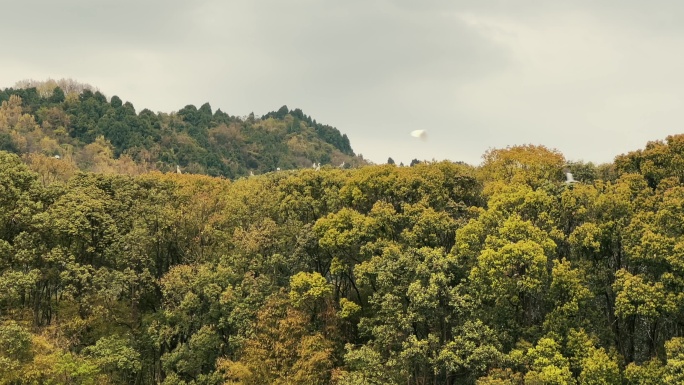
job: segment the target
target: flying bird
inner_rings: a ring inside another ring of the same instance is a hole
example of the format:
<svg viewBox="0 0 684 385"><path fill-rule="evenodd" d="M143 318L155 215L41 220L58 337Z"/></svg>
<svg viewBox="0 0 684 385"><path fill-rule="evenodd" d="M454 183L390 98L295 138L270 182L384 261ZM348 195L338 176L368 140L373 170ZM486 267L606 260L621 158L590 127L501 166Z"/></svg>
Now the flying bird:
<svg viewBox="0 0 684 385"><path fill-rule="evenodd" d="M415 130L411 132L411 136L424 140L427 138L427 134L425 130Z"/></svg>
<svg viewBox="0 0 684 385"><path fill-rule="evenodd" d="M566 183L569 184L576 183L576 182L573 177L572 173L568 172L566 172Z"/></svg>

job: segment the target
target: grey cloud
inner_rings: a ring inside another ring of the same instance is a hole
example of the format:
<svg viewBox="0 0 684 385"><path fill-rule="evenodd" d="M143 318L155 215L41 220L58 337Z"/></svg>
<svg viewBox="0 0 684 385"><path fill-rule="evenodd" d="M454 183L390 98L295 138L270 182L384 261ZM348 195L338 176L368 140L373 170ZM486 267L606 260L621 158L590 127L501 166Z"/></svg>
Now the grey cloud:
<svg viewBox="0 0 684 385"><path fill-rule="evenodd" d="M537 142L561 149L568 158L607 161L617 154L681 130L684 119L677 110L684 97L683 54L678 53L684 40L684 2L669 0L646 2L633 0L579 1L423 0L351 0L340 3L320 0L144 1L29 1L4 4L0 33L8 37L3 44L0 85L7 86L22 78L71 77L96 85L108 95L116 94L142 108L165 111L206 102L233 114L264 113L284 105L301 108L319 121L334 125L349 135L355 149L376 162L384 162L389 155L398 161L447 158L475 163L488 147ZM407 134L414 129L427 129L431 139L418 145Z"/></svg>
<svg viewBox="0 0 684 385"><path fill-rule="evenodd" d="M161 2L153 1L84 1L80 0L62 1L30 1L10 2L3 6L4 19L0 31L14 35L15 41L25 39L38 43L42 41L58 47L87 44L91 48L107 49L114 45L138 46L148 44L172 44L183 40L187 33L188 29L192 30L194 21L187 17L202 3L173 0Z"/></svg>

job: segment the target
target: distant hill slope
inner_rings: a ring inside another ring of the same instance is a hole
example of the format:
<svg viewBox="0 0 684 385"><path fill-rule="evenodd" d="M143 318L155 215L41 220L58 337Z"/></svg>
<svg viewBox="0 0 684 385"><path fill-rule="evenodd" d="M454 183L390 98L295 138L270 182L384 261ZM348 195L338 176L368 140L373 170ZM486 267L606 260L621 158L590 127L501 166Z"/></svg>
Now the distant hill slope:
<svg viewBox="0 0 684 385"><path fill-rule="evenodd" d="M208 102L199 107L188 105L174 113L155 113L147 109L137 112L133 105L114 95L109 99L92 87L71 80L51 81L44 82L22 81L14 88L0 89L0 149L23 155L26 160L35 163L50 163L59 158L61 167L100 172L137 173L152 170L168 171L175 170L177 164L185 172L232 178L284 169L312 167L312 163L355 166L367 163L361 157L355 155L346 135L342 135L336 128L318 123L298 109L291 111L285 106L260 118L251 114L246 117L231 116L219 109L214 112Z"/></svg>

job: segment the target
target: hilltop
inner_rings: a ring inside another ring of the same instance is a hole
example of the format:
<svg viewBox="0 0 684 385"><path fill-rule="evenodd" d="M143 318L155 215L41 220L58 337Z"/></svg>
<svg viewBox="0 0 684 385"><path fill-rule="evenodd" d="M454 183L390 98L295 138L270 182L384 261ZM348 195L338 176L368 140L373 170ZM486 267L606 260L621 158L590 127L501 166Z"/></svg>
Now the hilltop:
<svg viewBox="0 0 684 385"><path fill-rule="evenodd" d="M185 172L232 178L271 171L311 167L313 162L332 165L358 166L366 163L361 156L355 155L348 138L334 127L319 123L299 109L290 110L286 105L259 118L252 114L242 117L230 115L220 109L213 110L208 102L200 106L188 105L173 113L153 112L146 108L137 112L134 106L117 96L107 97L94 87L71 80L49 81L24 81L0 91L0 149L20 155L36 169L51 163L67 174L76 170L136 174L153 170L166 171L176 170L176 164ZM60 165L53 164L58 157Z"/></svg>

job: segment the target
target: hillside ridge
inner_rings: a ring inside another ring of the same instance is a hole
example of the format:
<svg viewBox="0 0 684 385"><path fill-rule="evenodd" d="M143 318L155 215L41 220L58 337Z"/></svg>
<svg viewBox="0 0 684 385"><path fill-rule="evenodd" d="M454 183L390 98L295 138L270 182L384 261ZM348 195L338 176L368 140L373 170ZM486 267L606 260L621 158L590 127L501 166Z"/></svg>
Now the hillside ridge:
<svg viewBox="0 0 684 385"><path fill-rule="evenodd" d="M177 166L185 172L233 178L272 171L310 167L315 163L352 167L368 163L355 154L347 136L332 126L319 123L300 109L289 110L286 105L259 118L253 114L243 117L230 115L219 109L213 110L209 102L197 107L190 104L174 112L153 112L148 109L137 111L132 104L115 95L108 98L96 88L70 79L42 81L20 81L13 87L0 90L0 149L20 155L35 162L46 162L45 158L59 158L69 168L87 171L137 174L153 170L174 171Z"/></svg>

